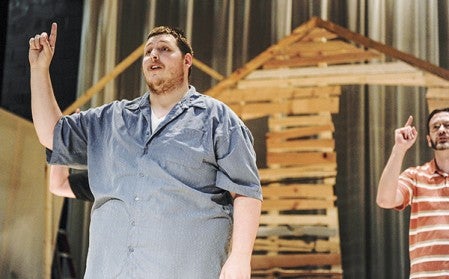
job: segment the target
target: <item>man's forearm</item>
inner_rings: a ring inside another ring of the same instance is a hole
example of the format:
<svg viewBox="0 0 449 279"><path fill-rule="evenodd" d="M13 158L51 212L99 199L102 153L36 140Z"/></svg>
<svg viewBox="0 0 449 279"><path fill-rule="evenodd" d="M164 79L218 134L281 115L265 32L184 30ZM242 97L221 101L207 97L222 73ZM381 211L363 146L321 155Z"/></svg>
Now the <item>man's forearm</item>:
<svg viewBox="0 0 449 279"><path fill-rule="evenodd" d="M30 82L31 88L31 101L33 121L40 142L46 147L53 150L53 134L54 128L58 120L63 116L55 98L48 70L38 69L31 69L31 78Z"/></svg>
<svg viewBox="0 0 449 279"><path fill-rule="evenodd" d="M376 201L379 206L383 208L392 208L398 206L402 201L402 195L398 193L398 181L404 157L406 151L399 148L394 147L388 161L383 171L379 182Z"/></svg>
<svg viewBox="0 0 449 279"><path fill-rule="evenodd" d="M259 221L261 210L261 201L256 199L243 196L237 196L234 200L234 223L232 241L231 254L246 257L250 260L254 243L259 225Z"/></svg>

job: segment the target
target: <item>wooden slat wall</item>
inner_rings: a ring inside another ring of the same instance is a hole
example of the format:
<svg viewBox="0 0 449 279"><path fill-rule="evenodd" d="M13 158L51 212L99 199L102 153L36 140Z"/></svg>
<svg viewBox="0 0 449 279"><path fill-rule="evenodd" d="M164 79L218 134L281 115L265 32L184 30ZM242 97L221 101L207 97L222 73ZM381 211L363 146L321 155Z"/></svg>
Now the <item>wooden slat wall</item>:
<svg viewBox="0 0 449 279"><path fill-rule="evenodd" d="M269 131L266 135L266 160L268 168L259 170L263 187L264 200L260 226L254 249L253 266L253 278L283 278L283 276L292 278L341 278L342 274L337 209L335 205L336 198L334 192L336 169L335 143L333 137L334 127L331 115L338 112L341 87L337 86L307 87L283 87L279 82L276 86L266 87L258 87L229 89L221 94L221 100L227 103L244 119L248 119L261 116L268 116Z"/></svg>

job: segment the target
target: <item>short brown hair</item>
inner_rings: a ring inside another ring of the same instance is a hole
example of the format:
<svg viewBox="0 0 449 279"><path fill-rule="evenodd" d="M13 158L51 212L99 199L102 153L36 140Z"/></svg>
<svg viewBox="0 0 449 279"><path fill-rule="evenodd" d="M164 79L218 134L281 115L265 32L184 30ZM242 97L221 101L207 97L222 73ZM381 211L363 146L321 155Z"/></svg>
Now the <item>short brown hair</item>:
<svg viewBox="0 0 449 279"><path fill-rule="evenodd" d="M182 30L178 28L165 26L159 26L152 29L147 37L147 40L152 37L159 35L164 34L172 35L176 40L177 41L177 45L183 54L184 55L188 53L190 53L193 57L193 50L191 46L187 40Z"/></svg>

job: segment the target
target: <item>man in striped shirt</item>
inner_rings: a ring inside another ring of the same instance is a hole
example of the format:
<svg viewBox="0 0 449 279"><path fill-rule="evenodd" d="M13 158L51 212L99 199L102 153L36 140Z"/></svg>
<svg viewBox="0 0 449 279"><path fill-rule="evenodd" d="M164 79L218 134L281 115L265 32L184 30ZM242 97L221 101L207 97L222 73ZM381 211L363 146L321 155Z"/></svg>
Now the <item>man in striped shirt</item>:
<svg viewBox="0 0 449 279"><path fill-rule="evenodd" d="M449 171L449 108L433 110L427 119L427 133L426 137L428 145L434 150L434 159L421 166L411 167L400 173L403 160L407 151L415 142L417 138L417 129L412 125L413 117L409 117L404 127L395 130L395 142L389 159L380 178L377 196L377 203L380 207L401 210L410 205L411 209L409 235L410 265L410 278L449 278L449 187L448 183Z"/></svg>

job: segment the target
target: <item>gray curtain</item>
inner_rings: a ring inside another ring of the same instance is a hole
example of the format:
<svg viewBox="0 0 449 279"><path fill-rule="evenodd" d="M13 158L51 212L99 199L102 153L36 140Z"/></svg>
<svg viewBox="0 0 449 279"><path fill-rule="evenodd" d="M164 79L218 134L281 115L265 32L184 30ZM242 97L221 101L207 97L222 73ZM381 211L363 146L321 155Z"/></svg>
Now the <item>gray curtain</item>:
<svg viewBox="0 0 449 279"><path fill-rule="evenodd" d="M247 62L298 26L315 16L334 22L349 29L448 69L449 1L425 0L320 0L150 0L130 1L118 0L114 1L85 1L81 65L79 89L80 94L95 81L95 69L107 69L113 61L117 63L143 42L146 34L151 27L158 25L171 25L180 27L189 34L197 58L223 75L227 75ZM374 204L378 180L394 143L393 135L394 129L404 124L409 115L413 115L422 139L408 153L404 166L420 164L430 159L432 155L424 143L425 123L427 112L424 89L408 87L362 86L345 86L341 96L339 113L333 116L336 129L335 135L338 164L338 172L336 190L339 214L341 251L345 278L408 278L408 211L398 212L380 209ZM111 98L134 98L146 90L142 79L139 60L116 80L107 98L95 100L100 103ZM205 91L218 82L195 68L192 73L191 82L200 91ZM82 245L87 245L87 231L85 225L78 229L74 225L72 234L80 235ZM79 220L81 215L88 219L86 207L76 210L73 206L70 220ZM117 32L111 40L109 30L98 27L107 24ZM104 55L112 58L107 65L100 64ZM82 262L85 255L84 247L76 258ZM108 22L102 21L104 14L109 14ZM80 264L80 272L85 265Z"/></svg>

